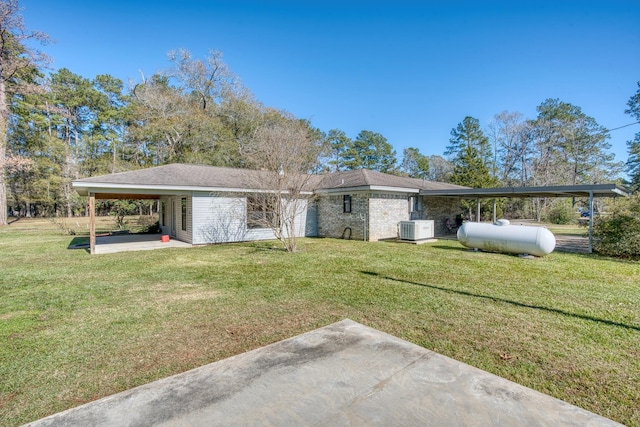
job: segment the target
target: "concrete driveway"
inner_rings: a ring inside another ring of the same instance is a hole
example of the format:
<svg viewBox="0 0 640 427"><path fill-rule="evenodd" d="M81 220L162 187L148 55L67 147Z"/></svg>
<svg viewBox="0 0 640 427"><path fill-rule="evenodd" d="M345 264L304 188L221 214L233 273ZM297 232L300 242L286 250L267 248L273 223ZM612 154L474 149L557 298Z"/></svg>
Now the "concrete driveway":
<svg viewBox="0 0 640 427"><path fill-rule="evenodd" d="M564 402L349 320L345 320L299 336L114 395L31 423L31 427L60 426L436 426L614 426L619 424Z"/></svg>

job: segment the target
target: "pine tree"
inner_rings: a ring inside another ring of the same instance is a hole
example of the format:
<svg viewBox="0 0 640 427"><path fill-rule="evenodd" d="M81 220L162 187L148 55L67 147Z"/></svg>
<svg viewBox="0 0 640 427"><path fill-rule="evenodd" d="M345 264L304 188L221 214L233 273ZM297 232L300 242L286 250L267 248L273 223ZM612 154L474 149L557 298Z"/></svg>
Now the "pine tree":
<svg viewBox="0 0 640 427"><path fill-rule="evenodd" d="M631 179L630 186L633 191L637 191L640 190L640 132L635 134L634 139L627 142L629 156L626 165ZM627 104L629 108L624 112L635 118L640 123L640 82L638 82L638 90L629 100Z"/></svg>
<svg viewBox="0 0 640 427"><path fill-rule="evenodd" d="M410 147L403 151L402 172L411 177L418 178L427 179L429 172L429 161L428 157L420 153L417 148Z"/></svg>
<svg viewBox="0 0 640 427"><path fill-rule="evenodd" d="M13 167L12 163L20 164L20 159L14 159L7 150L7 136L10 112L11 97L16 94L25 92L33 86L30 81L25 81L24 76L33 76L33 70L40 64L46 61L47 57L38 51L30 47L26 42L33 41L44 43L48 41L48 36L43 33L27 30L24 25L22 17L19 13L19 5L18 0L2 0L0 4L0 226L7 225L7 193L5 177L9 169Z"/></svg>
<svg viewBox="0 0 640 427"><path fill-rule="evenodd" d="M450 144L444 154L451 156L454 167L450 182L474 188L493 187L497 185L498 181L490 172L488 166L488 162L491 157L491 152L488 138L484 134L477 119L467 116L456 128L452 129L451 134Z"/></svg>
<svg viewBox="0 0 640 427"><path fill-rule="evenodd" d="M358 135L351 145L346 151L344 165L349 169L360 169L365 168L385 173L394 172L396 164L396 152L383 135L367 130L363 130Z"/></svg>

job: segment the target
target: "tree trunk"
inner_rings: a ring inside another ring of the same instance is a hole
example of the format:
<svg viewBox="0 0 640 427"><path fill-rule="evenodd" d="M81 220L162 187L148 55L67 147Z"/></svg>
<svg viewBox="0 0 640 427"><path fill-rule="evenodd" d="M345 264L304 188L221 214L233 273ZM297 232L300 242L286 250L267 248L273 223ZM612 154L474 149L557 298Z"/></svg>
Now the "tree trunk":
<svg viewBox="0 0 640 427"><path fill-rule="evenodd" d="M0 77L0 226L7 225L7 195L5 178L6 168L6 146L7 138L8 116L8 108L6 98L6 90L5 81Z"/></svg>
<svg viewBox="0 0 640 427"><path fill-rule="evenodd" d="M7 217L7 201L6 188L4 166L4 161L2 153L0 153L0 164L3 164L0 167L0 226L6 225L8 224ZM0 147L0 150L4 151L4 147Z"/></svg>
<svg viewBox="0 0 640 427"><path fill-rule="evenodd" d="M63 191L65 199L66 209L66 216L71 218L72 214L71 191L71 183L70 185L71 177L71 131L68 126L66 129L66 137L67 145L65 148L65 163L63 169Z"/></svg>
<svg viewBox="0 0 640 427"><path fill-rule="evenodd" d="M79 179L79 166L80 162L79 143L79 133L77 127L77 123L76 123L74 132L75 148L75 157L73 160L73 175L74 179Z"/></svg>

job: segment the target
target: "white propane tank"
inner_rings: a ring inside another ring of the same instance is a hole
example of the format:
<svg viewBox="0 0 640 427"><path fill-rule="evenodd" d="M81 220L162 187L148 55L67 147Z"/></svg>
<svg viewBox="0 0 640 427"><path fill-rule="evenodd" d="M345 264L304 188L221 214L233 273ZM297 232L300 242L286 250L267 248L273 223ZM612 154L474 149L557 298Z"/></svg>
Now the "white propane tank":
<svg viewBox="0 0 640 427"><path fill-rule="evenodd" d="M491 252L500 252L541 256L547 255L554 250L556 242L554 235L547 229L543 227L510 225L509 220L501 219L494 224L471 222L464 223L457 231L458 242L469 248L476 248Z"/></svg>

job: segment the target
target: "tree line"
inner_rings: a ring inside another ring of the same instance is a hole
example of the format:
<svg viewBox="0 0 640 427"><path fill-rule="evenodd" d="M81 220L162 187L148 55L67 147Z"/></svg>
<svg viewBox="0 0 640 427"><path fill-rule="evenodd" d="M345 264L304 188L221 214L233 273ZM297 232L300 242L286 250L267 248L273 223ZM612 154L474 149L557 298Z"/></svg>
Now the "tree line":
<svg viewBox="0 0 640 427"><path fill-rule="evenodd" d="M596 183L614 181L624 168L609 151L609 132L575 105L549 98L539 105L537 117L528 119L518 112L500 112L484 130L477 119L466 116L453 130L444 156L426 156L414 147L404 148L400 161L394 148L381 133L365 130L352 138L339 129L323 131L284 111L263 105L228 67L220 51L212 51L204 58L195 58L186 49L168 52L168 69L149 76L141 75L137 82L124 82L108 74L87 78L64 68L46 73L47 56L31 47L33 41L47 43L48 36L24 28L17 0L0 0L0 224L6 224L8 214L27 216L68 216L85 214L85 203L72 189L70 181L80 178L144 168L177 162L244 168L283 168L289 164L295 173L319 172L366 168L382 172L476 187ZM628 166L634 185L638 186L640 171L640 133L629 145L630 156ZM275 134L287 140L287 153L268 147ZM639 90L629 102L629 114L640 120ZM292 151L302 158L292 162Z"/></svg>

